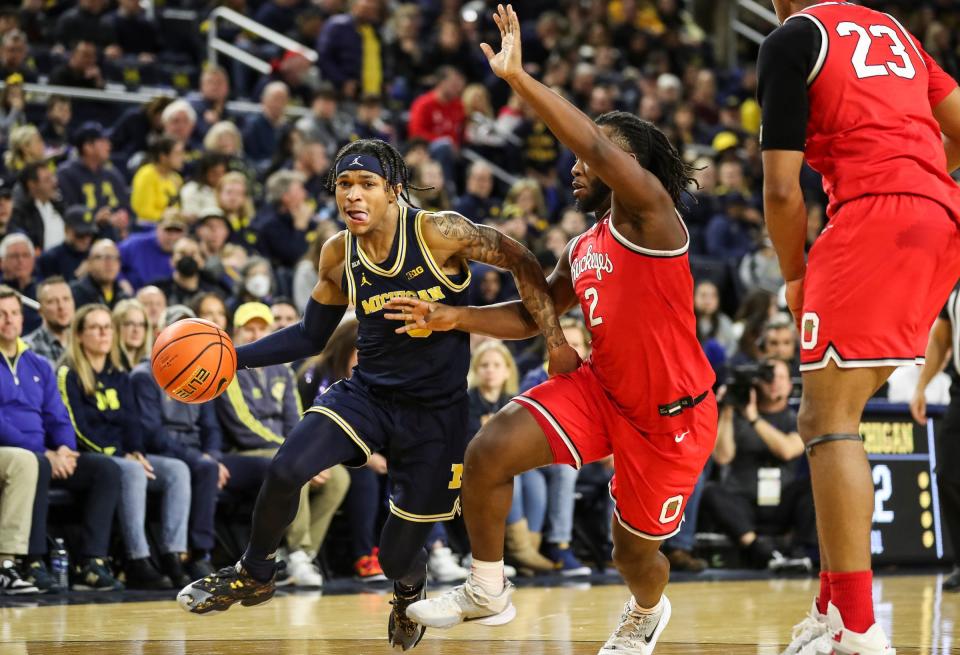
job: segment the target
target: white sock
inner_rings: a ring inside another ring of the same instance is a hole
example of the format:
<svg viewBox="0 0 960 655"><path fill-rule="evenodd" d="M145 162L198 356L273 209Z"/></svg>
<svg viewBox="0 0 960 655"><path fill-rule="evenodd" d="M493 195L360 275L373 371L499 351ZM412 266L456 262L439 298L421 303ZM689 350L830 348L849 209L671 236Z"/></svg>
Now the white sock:
<svg viewBox="0 0 960 655"><path fill-rule="evenodd" d="M503 576L504 563L502 559L495 562L486 562L473 558L471 566L471 579L476 584L485 592L494 596L499 596L502 592L504 588L504 574Z"/></svg>
<svg viewBox="0 0 960 655"><path fill-rule="evenodd" d="M657 613L661 609L663 601L662 595L661 598L653 608L647 609L639 606L634 597L631 597L630 603L631 607L631 612L637 615L645 616Z"/></svg>

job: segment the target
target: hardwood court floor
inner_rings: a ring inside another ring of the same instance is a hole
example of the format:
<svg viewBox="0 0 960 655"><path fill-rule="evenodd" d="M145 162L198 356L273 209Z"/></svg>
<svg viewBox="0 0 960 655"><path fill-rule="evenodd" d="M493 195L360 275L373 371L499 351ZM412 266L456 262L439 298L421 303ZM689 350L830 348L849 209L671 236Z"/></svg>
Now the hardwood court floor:
<svg viewBox="0 0 960 655"><path fill-rule="evenodd" d="M173 601L114 604L60 605L41 607L9 607L0 609L0 655L41 655L63 653L118 655L255 654L373 655L390 653L384 638L389 596L382 594L332 596L304 593L280 597L258 608L235 607L227 612L202 617L185 614ZM790 630L808 608L815 589L812 579L742 582L697 582L674 584L669 589L674 615L657 648L657 655L777 655ZM504 627L461 626L448 631L428 631L415 655L595 655L615 623L627 594L624 586L580 586L556 588L524 588L514 596L519 612L517 620ZM940 575L923 577L883 577L874 582L880 621L892 636L899 655L941 655L960 652L960 637L955 637L955 626L960 625L960 595L940 594Z"/></svg>

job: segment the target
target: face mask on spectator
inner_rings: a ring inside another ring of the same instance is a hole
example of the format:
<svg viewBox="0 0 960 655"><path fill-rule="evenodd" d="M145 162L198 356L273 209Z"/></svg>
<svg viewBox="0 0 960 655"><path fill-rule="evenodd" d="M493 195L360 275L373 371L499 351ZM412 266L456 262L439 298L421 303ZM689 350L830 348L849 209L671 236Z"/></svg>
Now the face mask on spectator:
<svg viewBox="0 0 960 655"><path fill-rule="evenodd" d="M186 256L179 259L176 264L176 269L179 274L186 277L192 277L198 274L199 270L199 265L196 259L191 256Z"/></svg>
<svg viewBox="0 0 960 655"><path fill-rule="evenodd" d="M257 274L252 276L246 281L245 286L248 292L252 295L258 298L263 298L269 293L271 285L271 281L269 276L264 274Z"/></svg>

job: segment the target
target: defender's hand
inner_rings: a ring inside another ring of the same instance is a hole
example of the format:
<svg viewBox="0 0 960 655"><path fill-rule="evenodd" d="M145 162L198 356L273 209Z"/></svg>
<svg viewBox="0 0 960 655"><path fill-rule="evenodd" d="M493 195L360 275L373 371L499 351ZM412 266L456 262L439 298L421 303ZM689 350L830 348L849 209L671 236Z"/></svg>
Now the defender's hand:
<svg viewBox="0 0 960 655"><path fill-rule="evenodd" d="M486 43L481 43L481 48L489 63L493 72L499 77L508 82L523 72L521 53L521 39L519 22L511 4L505 8L501 3L493 17L500 31L501 39L501 47L500 52L494 53L493 48Z"/></svg>
<svg viewBox="0 0 960 655"><path fill-rule="evenodd" d="M582 361L579 355L570 345L566 343L550 351L548 358L548 375L551 377L564 374L571 373L581 367Z"/></svg>
<svg viewBox="0 0 960 655"><path fill-rule="evenodd" d="M403 334L415 330L425 329L436 331L448 331L456 328L456 308L437 303L427 302L418 299L406 297L392 298L384 307L393 313L386 313L385 318L393 320L404 321L405 325L395 330L396 334Z"/></svg>
<svg viewBox="0 0 960 655"><path fill-rule="evenodd" d="M797 326L799 335L803 335L802 318L804 291L803 287L804 277L786 282L786 302Z"/></svg>

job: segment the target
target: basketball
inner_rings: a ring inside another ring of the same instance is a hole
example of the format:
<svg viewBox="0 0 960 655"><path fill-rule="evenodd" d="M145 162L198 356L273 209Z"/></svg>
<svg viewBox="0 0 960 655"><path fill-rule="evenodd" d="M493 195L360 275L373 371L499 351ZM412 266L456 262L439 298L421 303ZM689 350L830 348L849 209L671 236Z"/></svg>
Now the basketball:
<svg viewBox="0 0 960 655"><path fill-rule="evenodd" d="M154 378L166 394L176 400L186 403L202 403L217 397L226 390L236 372L236 353L231 340L227 333L211 322L200 319L190 318L177 321L163 330L154 343L151 360Z"/></svg>

